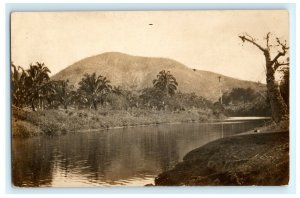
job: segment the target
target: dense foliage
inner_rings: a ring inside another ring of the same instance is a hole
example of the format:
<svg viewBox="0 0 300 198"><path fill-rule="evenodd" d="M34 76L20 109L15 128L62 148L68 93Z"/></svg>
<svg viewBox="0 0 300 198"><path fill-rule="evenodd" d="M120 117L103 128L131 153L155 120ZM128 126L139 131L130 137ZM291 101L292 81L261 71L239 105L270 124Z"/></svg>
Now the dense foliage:
<svg viewBox="0 0 300 198"><path fill-rule="evenodd" d="M11 64L12 72L11 70L12 76L12 86L13 94L12 96L13 100L13 104L17 106L17 107L21 107L25 105L30 105L35 112L37 105L39 109L44 107L43 102L48 96L53 91L51 83L49 82L50 78L49 76L50 70L42 63L36 62L36 64L31 64L28 70L24 70L21 66L16 67L13 63Z"/></svg>
<svg viewBox="0 0 300 198"><path fill-rule="evenodd" d="M104 76L98 75L95 73L84 75L78 85L78 89L75 89L75 86L69 84L69 80L52 81L49 76L50 70L42 63L37 63L34 65L30 65L29 69L25 70L22 67L11 64L12 82L12 89L13 105L20 108L27 106L32 108L33 112L39 109L53 109L62 107L66 109L70 106L81 109L90 108L97 110L99 105L118 110L138 109L157 110L163 110L176 111L199 108L204 109L208 109L212 107L212 103L204 98L196 95L195 93L184 93L176 91L178 84L175 77L169 71L161 70L153 81L153 87L146 88L142 90L136 91L127 90L121 87L112 86L110 81Z"/></svg>
<svg viewBox="0 0 300 198"><path fill-rule="evenodd" d="M289 105L289 68L285 68L287 69L282 70L283 74L282 80L280 84L280 91L282 96L284 100L288 107Z"/></svg>
<svg viewBox="0 0 300 198"><path fill-rule="evenodd" d="M259 92L254 90L250 88L245 89L241 88L233 88L232 90L224 93L222 97L223 97L223 102L225 114L226 114L230 116L269 116L271 115L270 108L266 92Z"/></svg>
<svg viewBox="0 0 300 198"><path fill-rule="evenodd" d="M93 73L84 75L78 85L70 85L68 80L52 81L49 76L50 70L42 63L37 62L36 64L31 64L29 68L26 70L11 63L12 101L14 106L19 108L30 107L33 111L47 109L67 108L70 107L77 109L93 109L97 110L99 106L114 110L127 110L136 109L153 110L176 111L182 111L194 109L200 109L212 112L217 115L224 114L231 116L248 116L253 115L270 116L270 108L266 92L259 92L252 89L235 88L230 91L224 93L222 97L223 105L218 102L214 103L194 93L184 93L177 90L178 83L170 71L161 70L153 81L153 86L142 90L134 91L128 90L118 86L112 86L110 80L104 76ZM281 91L284 97L288 99L288 72L285 72L281 86Z"/></svg>

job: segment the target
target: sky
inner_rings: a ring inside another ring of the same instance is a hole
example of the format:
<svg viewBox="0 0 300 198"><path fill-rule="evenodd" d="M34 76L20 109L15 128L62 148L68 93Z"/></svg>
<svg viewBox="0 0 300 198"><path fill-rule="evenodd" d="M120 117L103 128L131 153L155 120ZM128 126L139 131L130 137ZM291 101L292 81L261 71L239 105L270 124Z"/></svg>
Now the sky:
<svg viewBox="0 0 300 198"><path fill-rule="evenodd" d="M119 52L139 56L171 58L182 63L191 68L210 71L245 80L258 81L265 83L264 57L261 51L249 43L243 44L238 35L247 32L261 44L265 45L264 38L268 32L272 33L272 38L278 37L283 40L289 40L289 18L288 11L272 10L249 11L241 11L126 11L106 12L102 11L96 12L14 12L11 16L11 59L17 65L27 68L29 64L37 61L45 63L51 71L51 75L84 58L106 52Z"/></svg>

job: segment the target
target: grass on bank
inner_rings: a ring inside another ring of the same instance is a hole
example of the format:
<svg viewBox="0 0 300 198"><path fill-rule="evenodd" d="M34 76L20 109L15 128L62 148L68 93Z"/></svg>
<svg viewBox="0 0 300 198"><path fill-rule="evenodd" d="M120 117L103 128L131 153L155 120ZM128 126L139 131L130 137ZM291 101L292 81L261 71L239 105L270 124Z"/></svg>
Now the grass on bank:
<svg viewBox="0 0 300 198"><path fill-rule="evenodd" d="M181 122L198 122L205 121L213 117L210 110L195 109L186 111L157 111L136 109L128 111L120 110L100 109L96 111L92 109L84 110L70 109L66 110L62 109L56 109L39 111L35 112L32 111L13 108L12 131L13 137L29 137L41 134L52 135L57 135L64 134L68 132L72 132L90 130L100 130L118 127L129 127L133 126Z"/></svg>

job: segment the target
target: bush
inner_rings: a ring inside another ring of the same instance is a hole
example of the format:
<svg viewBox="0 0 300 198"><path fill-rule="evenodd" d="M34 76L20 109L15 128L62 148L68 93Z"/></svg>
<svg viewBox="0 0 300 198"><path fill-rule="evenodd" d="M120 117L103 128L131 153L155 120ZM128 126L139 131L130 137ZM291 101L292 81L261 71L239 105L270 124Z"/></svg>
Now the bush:
<svg viewBox="0 0 300 198"><path fill-rule="evenodd" d="M40 128L26 121L20 120L13 120L12 125L12 136L15 137L19 137L23 138L32 137L41 134L41 132Z"/></svg>
<svg viewBox="0 0 300 198"><path fill-rule="evenodd" d="M12 117L19 120L25 120L26 118L26 112L23 110L19 108L13 106L12 111Z"/></svg>
<svg viewBox="0 0 300 198"><path fill-rule="evenodd" d="M67 130L64 124L65 123L61 123L57 122L57 123L52 122L48 122L41 126L41 128L45 135L52 136L60 135L62 134L66 134L67 132Z"/></svg>
<svg viewBox="0 0 300 198"><path fill-rule="evenodd" d="M59 133L59 128L57 124L53 123L47 123L47 125L44 125L41 127L43 132L44 132L45 135L54 136L54 135L58 135Z"/></svg>

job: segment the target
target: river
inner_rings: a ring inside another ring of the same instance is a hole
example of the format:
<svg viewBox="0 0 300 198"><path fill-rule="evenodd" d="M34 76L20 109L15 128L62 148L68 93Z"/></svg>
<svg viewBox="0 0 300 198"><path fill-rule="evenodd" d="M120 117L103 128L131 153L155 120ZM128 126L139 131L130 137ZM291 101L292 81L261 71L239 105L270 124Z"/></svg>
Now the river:
<svg viewBox="0 0 300 198"><path fill-rule="evenodd" d="M267 119L263 117L237 117L228 119L223 122L169 124L118 129L111 129L106 131L69 133L63 136L52 137L42 136L25 139L13 139L12 150L12 166L13 182L15 186L48 187L70 187L113 186L144 186L145 184L154 183L154 178L160 173L170 169L180 162L188 152L211 141L224 137L247 131L248 130L263 125Z"/></svg>

